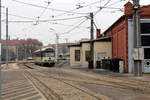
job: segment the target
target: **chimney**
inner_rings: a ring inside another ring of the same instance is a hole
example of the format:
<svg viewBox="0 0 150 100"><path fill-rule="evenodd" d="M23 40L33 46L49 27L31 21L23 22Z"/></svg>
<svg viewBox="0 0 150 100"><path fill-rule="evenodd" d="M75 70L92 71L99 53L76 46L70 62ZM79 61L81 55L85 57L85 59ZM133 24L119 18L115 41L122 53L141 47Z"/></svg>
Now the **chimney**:
<svg viewBox="0 0 150 100"><path fill-rule="evenodd" d="M101 30L100 29L96 29L96 38L98 38L102 37L101 32Z"/></svg>
<svg viewBox="0 0 150 100"><path fill-rule="evenodd" d="M127 2L124 6L124 14L128 16L132 15L133 11L132 13L133 5L131 2Z"/></svg>

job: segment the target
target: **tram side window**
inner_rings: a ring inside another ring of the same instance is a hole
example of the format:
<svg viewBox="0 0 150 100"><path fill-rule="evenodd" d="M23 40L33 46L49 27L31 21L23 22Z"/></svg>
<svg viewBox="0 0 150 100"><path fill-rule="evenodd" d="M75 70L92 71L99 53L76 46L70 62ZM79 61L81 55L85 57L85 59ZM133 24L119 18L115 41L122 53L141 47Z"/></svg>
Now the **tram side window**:
<svg viewBox="0 0 150 100"><path fill-rule="evenodd" d="M75 50L75 61L80 61L80 50Z"/></svg>
<svg viewBox="0 0 150 100"><path fill-rule="evenodd" d="M45 57L54 57L55 56L54 53L45 53Z"/></svg>
<svg viewBox="0 0 150 100"><path fill-rule="evenodd" d="M150 23L141 23L141 33L144 34L150 34Z"/></svg>
<svg viewBox="0 0 150 100"><path fill-rule="evenodd" d="M34 55L37 57L41 57L41 55L42 54L38 53Z"/></svg>

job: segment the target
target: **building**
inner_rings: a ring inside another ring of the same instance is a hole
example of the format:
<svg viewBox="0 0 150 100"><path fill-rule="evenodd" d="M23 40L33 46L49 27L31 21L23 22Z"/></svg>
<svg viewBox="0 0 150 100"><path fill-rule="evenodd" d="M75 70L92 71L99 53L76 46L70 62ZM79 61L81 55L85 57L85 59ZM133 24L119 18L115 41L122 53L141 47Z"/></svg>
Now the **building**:
<svg viewBox="0 0 150 100"><path fill-rule="evenodd" d="M57 45L58 47L58 56L64 56L62 57L68 56L69 52L68 45L74 44L72 43L60 43ZM57 44L50 44L47 46L51 46L56 49L56 45Z"/></svg>
<svg viewBox="0 0 150 100"><path fill-rule="evenodd" d="M76 44L70 45L69 44L70 60L70 65L73 66L81 66L88 67L88 62L90 55L90 41L82 41ZM110 57L111 59L112 55L111 37L102 37L97 39L96 39L91 42L93 42L94 54L94 67L96 67L96 61L98 61L104 58L105 57Z"/></svg>
<svg viewBox="0 0 150 100"><path fill-rule="evenodd" d="M39 49L40 46L42 46L42 43L39 41L35 39L31 39L23 40L25 39L20 40L17 39L13 40L8 40L8 52L10 62L12 60L18 60L16 59L22 60L27 58L28 57L33 57L33 52L38 49ZM5 61L6 59L6 40L0 40L0 42L2 45L2 61Z"/></svg>
<svg viewBox="0 0 150 100"><path fill-rule="evenodd" d="M104 36L107 37L109 36L112 37L112 57L115 58L119 58L123 60L124 62L124 72L127 72L132 73L134 70L133 66L134 66L133 52L134 50L134 40L132 18L132 14L133 4L130 2L128 2L128 3L124 5L124 15L122 16L112 25L104 32ZM142 6L140 10L141 10L140 13L141 33L142 47L143 49L144 47L144 59L142 62L143 73L144 72L150 72L150 5L145 5L147 6Z"/></svg>

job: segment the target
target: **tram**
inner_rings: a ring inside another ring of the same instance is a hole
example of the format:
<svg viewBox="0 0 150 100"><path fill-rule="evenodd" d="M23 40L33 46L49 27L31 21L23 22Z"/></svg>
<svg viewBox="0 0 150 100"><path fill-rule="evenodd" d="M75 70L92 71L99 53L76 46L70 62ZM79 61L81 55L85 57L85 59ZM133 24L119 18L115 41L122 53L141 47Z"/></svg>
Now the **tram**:
<svg viewBox="0 0 150 100"><path fill-rule="evenodd" d="M34 52L34 56L35 64L43 66L54 66L55 64L55 52L54 48L50 47L47 47L39 49Z"/></svg>

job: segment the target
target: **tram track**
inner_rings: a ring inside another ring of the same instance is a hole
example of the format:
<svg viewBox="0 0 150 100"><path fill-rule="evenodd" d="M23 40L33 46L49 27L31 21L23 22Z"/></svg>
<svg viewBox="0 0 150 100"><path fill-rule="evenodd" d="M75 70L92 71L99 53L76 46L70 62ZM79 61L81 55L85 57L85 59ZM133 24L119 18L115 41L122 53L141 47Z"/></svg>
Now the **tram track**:
<svg viewBox="0 0 150 100"><path fill-rule="evenodd" d="M94 98L97 98L92 100L113 100L103 95L93 93L93 92L88 90L88 89L82 87L82 88L77 85L74 84L61 79L56 78L52 77L46 77L46 76L43 78L51 78L64 83L64 84L69 85L69 86L78 90ZM34 72L34 75L32 71L32 73L26 70L25 69L25 73L27 73L31 76L27 77L30 78L32 77L38 81L47 88L49 89L49 87L45 86L45 84L41 82L38 78L34 77L35 76L41 76L39 77L44 76L40 74L45 74L47 73L42 73L38 71L36 71L36 75ZM29 65L25 64L24 65L24 66L30 69L35 69ZM58 97L59 95L55 93L54 95ZM57 100L63 100L63 98L59 97L60 99ZM36 86L35 82L33 82L35 86ZM57 99L53 99L51 100L55 100ZM32 80L31 78L30 80ZM53 92L54 94L54 91Z"/></svg>
<svg viewBox="0 0 150 100"><path fill-rule="evenodd" d="M116 88L120 89L131 90L135 92L146 94L149 94L150 92L150 87L149 83L144 82L140 82L136 80L134 81L135 80L131 81L133 80L130 81L122 79L107 77L108 76L104 76L104 78L98 78L92 75L93 76L89 75L83 75L91 79L97 80L98 81L88 80L81 80L71 77L66 77L68 78L58 75L57 77L48 73L49 72L41 72L37 70L37 72L33 74L38 77L49 78L54 79L64 83L81 91L87 94L97 98L99 100L109 100L106 96L102 97L106 99L102 99L98 97L100 96L96 97L96 96L98 96L93 93L87 92L88 90L87 91L84 87L84 89L77 85L79 83L89 84L103 86ZM82 75L84 74L78 73L78 75ZM28 66L30 66L29 64Z"/></svg>
<svg viewBox="0 0 150 100"><path fill-rule="evenodd" d="M90 75L78 73L78 75L83 76L83 75L89 78L90 80L90 78L98 81L88 80L79 80L72 77L69 78L68 76L68 78L61 76L58 77L50 75L50 74L46 72L42 72L46 75L40 77L44 77L51 78L67 81L77 82L80 83L78 82L83 83L90 84L99 85L108 86L121 89L133 90L133 91L145 93L149 94L150 92L150 83L146 82L143 82L135 80L130 80L118 78L114 77L116 78L104 76L100 77L102 76L95 77L94 75ZM40 75L39 73L38 75Z"/></svg>
<svg viewBox="0 0 150 100"><path fill-rule="evenodd" d="M24 72L24 74L28 80L29 79L34 85L34 87L35 85L37 89L38 88L42 94L46 97L47 100L63 100L63 98L58 94L46 85L32 74L31 72L24 68L22 67L24 66L30 69L35 69L27 65L23 64L18 64L21 65Z"/></svg>
<svg viewBox="0 0 150 100"><path fill-rule="evenodd" d="M142 86L142 88L138 86L133 86L135 87L127 85L114 82L107 81L103 80L101 80L101 82L96 81L98 82L94 82L91 80L87 81L89 80L81 80L69 78L57 77L44 73L46 75L35 74L40 77L52 78L57 80L62 81L66 83L66 82L70 82L81 83L95 85L104 86L108 87L107 86L120 89L122 90L122 89L135 91L141 93L141 91L144 95L145 93L149 94L150 92L150 91L146 91L146 87L143 88Z"/></svg>

